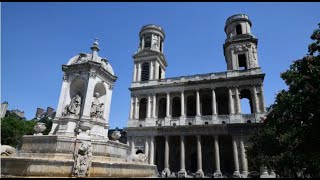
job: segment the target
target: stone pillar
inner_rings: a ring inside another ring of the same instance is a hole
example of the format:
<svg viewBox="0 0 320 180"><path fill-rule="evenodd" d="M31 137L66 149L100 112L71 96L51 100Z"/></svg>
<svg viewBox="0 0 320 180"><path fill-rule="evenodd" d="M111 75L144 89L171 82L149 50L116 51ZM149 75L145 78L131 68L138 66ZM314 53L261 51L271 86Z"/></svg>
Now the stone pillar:
<svg viewBox="0 0 320 180"><path fill-rule="evenodd" d="M141 45L142 43L142 49L144 49L145 43L145 36L142 36L142 40Z"/></svg>
<svg viewBox="0 0 320 180"><path fill-rule="evenodd" d="M81 106L83 107L83 112L82 116L89 118L90 118L90 114L91 108L93 97L94 89L95 79L94 74L91 78L91 71L90 74L89 78L86 92L85 97L80 97L82 98L86 98L81 102L84 103L84 107L82 103Z"/></svg>
<svg viewBox="0 0 320 180"><path fill-rule="evenodd" d="M241 150L240 154L241 152L240 156L241 154L242 171L242 175L245 177L247 177L248 173L248 164L246 155L246 151L245 149L243 140L241 138L240 143L240 152Z"/></svg>
<svg viewBox="0 0 320 180"><path fill-rule="evenodd" d="M184 117L185 117L185 104L184 91L181 91L181 116Z"/></svg>
<svg viewBox="0 0 320 180"><path fill-rule="evenodd" d="M149 163L152 165L154 165L154 149L155 151L154 144L154 136L151 136L150 139L150 154Z"/></svg>
<svg viewBox="0 0 320 180"><path fill-rule="evenodd" d="M198 169L196 173L196 176L199 177L203 177L204 175L202 168L202 157L201 142L201 136L199 135L195 136L197 137L197 169Z"/></svg>
<svg viewBox="0 0 320 180"><path fill-rule="evenodd" d="M148 158L149 156L149 150L148 137L147 138L146 136L145 141L144 153Z"/></svg>
<svg viewBox="0 0 320 180"><path fill-rule="evenodd" d="M152 117L155 118L156 118L156 101L157 103L156 98L156 94L153 94L153 101L152 105L153 103L152 113Z"/></svg>
<svg viewBox="0 0 320 180"><path fill-rule="evenodd" d="M150 118L151 116L151 96L152 95L148 94L147 103L147 118Z"/></svg>
<svg viewBox="0 0 320 180"><path fill-rule="evenodd" d="M141 81L141 62L138 62L138 73L136 81Z"/></svg>
<svg viewBox="0 0 320 180"><path fill-rule="evenodd" d="M164 159L164 169L163 171L165 175L166 173L168 177L171 173L169 167L169 136L165 136L165 150L164 154L165 152Z"/></svg>
<svg viewBox="0 0 320 180"><path fill-rule="evenodd" d="M215 152L215 165L216 171L215 169L215 174L221 174L220 165L220 158L219 147L218 136L214 136L214 146L215 150L214 148Z"/></svg>
<svg viewBox="0 0 320 180"><path fill-rule="evenodd" d="M253 93L255 108L255 113L260 113L259 102L259 100L257 96L256 86L254 84L253 86Z"/></svg>
<svg viewBox="0 0 320 180"><path fill-rule="evenodd" d="M178 175L179 179L181 177L186 177L185 161L185 140L184 136L180 136L180 172L179 170Z"/></svg>
<svg viewBox="0 0 320 180"><path fill-rule="evenodd" d="M159 65L158 61L155 61L155 79L160 79L159 76Z"/></svg>
<svg viewBox="0 0 320 180"><path fill-rule="evenodd" d="M240 97L239 91L237 86L235 89L236 98L237 112L235 113L240 114L241 114L241 104L240 99L239 95Z"/></svg>
<svg viewBox="0 0 320 180"><path fill-rule="evenodd" d="M134 99L133 98L135 97L131 96L130 107L130 113L129 118L131 119L135 118L133 116L134 111L133 113L134 107Z"/></svg>
<svg viewBox="0 0 320 180"><path fill-rule="evenodd" d="M154 73L153 66L153 61L151 61L149 65L150 65L150 67L149 72L150 70L149 75L149 80L153 80L153 71Z"/></svg>
<svg viewBox="0 0 320 180"><path fill-rule="evenodd" d="M262 107L261 112L264 112L265 114L266 111L264 97L263 84L261 84L260 87L260 91L261 103Z"/></svg>
<svg viewBox="0 0 320 180"><path fill-rule="evenodd" d="M134 137L132 137L131 140L131 153L132 155L135 154L135 148Z"/></svg>
<svg viewBox="0 0 320 180"><path fill-rule="evenodd" d="M217 115L217 110L216 101L216 97L215 88L212 88L212 113L213 115Z"/></svg>
<svg viewBox="0 0 320 180"><path fill-rule="evenodd" d="M166 112L166 117L171 117L170 112L170 92L167 92L167 99Z"/></svg>
<svg viewBox="0 0 320 180"><path fill-rule="evenodd" d="M137 67L136 63L134 63L134 67L133 76L133 80L131 81L135 82L136 80L136 75Z"/></svg>
<svg viewBox="0 0 320 180"><path fill-rule="evenodd" d="M236 176L240 176L239 167L238 152L237 147L237 143L234 137L232 137L233 149L234 163L234 167L235 167L233 175Z"/></svg>
<svg viewBox="0 0 320 180"><path fill-rule="evenodd" d="M199 90L196 90L196 114L197 116L201 116L200 107L200 97Z"/></svg>
<svg viewBox="0 0 320 180"><path fill-rule="evenodd" d="M228 90L229 94L229 114L234 114L234 104L232 96L232 90L230 86Z"/></svg>
<svg viewBox="0 0 320 180"><path fill-rule="evenodd" d="M135 97L135 117L134 115L135 119L139 119L139 102L138 97Z"/></svg>

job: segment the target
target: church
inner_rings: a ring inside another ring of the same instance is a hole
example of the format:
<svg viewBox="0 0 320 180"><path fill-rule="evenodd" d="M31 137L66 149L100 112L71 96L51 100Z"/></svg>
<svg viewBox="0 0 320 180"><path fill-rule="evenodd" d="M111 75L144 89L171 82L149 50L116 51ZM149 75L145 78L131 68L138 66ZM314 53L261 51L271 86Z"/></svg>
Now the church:
<svg viewBox="0 0 320 180"><path fill-rule="evenodd" d="M259 66L257 52L258 39L251 33L252 21L244 14L237 14L230 17L226 20L224 29L226 36L223 48L227 70L222 72L215 72L204 74L166 78L166 68L169 63L166 59L164 52L165 33L163 28L157 25L149 24L142 27L139 34L140 45L138 50L133 56L134 69L132 82L130 88L131 94L129 118L126 130L128 141L132 154L145 153L148 157L149 164L157 166L158 172L165 176L170 176L173 172L179 177L185 177L193 173L198 177L203 177L211 173L216 177L226 176L237 177L248 177L249 170L246 149L250 144L247 139L254 129L259 125L266 112L263 89L264 74ZM250 114L243 114L241 104L243 98L248 100L251 112Z"/></svg>

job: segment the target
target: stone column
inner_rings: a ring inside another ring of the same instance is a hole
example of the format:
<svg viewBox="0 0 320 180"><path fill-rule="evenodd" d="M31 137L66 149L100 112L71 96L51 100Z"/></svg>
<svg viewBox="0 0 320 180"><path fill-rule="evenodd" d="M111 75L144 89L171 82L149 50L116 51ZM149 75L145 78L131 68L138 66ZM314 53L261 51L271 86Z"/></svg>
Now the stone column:
<svg viewBox="0 0 320 180"><path fill-rule="evenodd" d="M138 62L138 73L136 81L141 81L141 62Z"/></svg>
<svg viewBox="0 0 320 180"><path fill-rule="evenodd" d="M133 80L131 81L135 82L136 80L136 73L137 69L136 71L137 67L136 63L134 63L134 67L133 76Z"/></svg>
<svg viewBox="0 0 320 180"><path fill-rule="evenodd" d="M85 103L80 105L83 107L83 114L82 116L86 117L90 117L91 106L92 104L94 89L95 80L95 76L93 75L94 73L91 74L91 71L90 74L87 87L85 96L80 98L82 98L82 103Z"/></svg>
<svg viewBox="0 0 320 180"><path fill-rule="evenodd" d="M157 103L156 98L156 94L153 94L153 101L152 105L153 103L152 113L152 117L155 118L156 118L156 101Z"/></svg>
<svg viewBox="0 0 320 180"><path fill-rule="evenodd" d="M146 136L145 141L144 153L148 158L149 156L149 150L148 137L147 138Z"/></svg>
<svg viewBox="0 0 320 180"><path fill-rule="evenodd" d="M171 117L170 112L170 92L167 92L167 99L166 112L166 117Z"/></svg>
<svg viewBox="0 0 320 180"><path fill-rule="evenodd" d="M184 117L185 117L185 104L184 91L181 91L181 116Z"/></svg>
<svg viewBox="0 0 320 180"><path fill-rule="evenodd" d="M138 105L139 102L138 97L135 97L135 119L139 119L139 103Z"/></svg>
<svg viewBox="0 0 320 180"><path fill-rule="evenodd" d="M254 84L253 86L253 93L255 108L255 113L260 113L259 102L259 100L257 96L256 86Z"/></svg>
<svg viewBox="0 0 320 180"><path fill-rule="evenodd" d="M151 116L151 96L149 93L148 95L147 102L148 100L147 105L147 118L150 118Z"/></svg>
<svg viewBox="0 0 320 180"><path fill-rule="evenodd" d="M142 36L142 40L141 45L142 43L142 49L144 49L145 43L145 36Z"/></svg>
<svg viewBox="0 0 320 180"><path fill-rule="evenodd" d="M185 140L184 136L180 136L180 171L178 173L178 177L184 177L186 176L185 161Z"/></svg>
<svg viewBox="0 0 320 180"><path fill-rule="evenodd" d="M199 135L197 135L197 169L198 169L196 173L197 177L203 177L204 174L202 168L202 157L201 142L201 136Z"/></svg>
<svg viewBox="0 0 320 180"><path fill-rule="evenodd" d="M200 107L200 99L199 90L196 90L196 114L197 116L201 116Z"/></svg>
<svg viewBox="0 0 320 180"><path fill-rule="evenodd" d="M150 139L150 154L149 163L152 165L154 165L154 136L151 136Z"/></svg>
<svg viewBox="0 0 320 180"><path fill-rule="evenodd" d="M160 79L159 76L159 65L158 61L155 61L155 79Z"/></svg>
<svg viewBox="0 0 320 180"><path fill-rule="evenodd" d="M237 143L234 137L232 137L233 149L234 163L234 167L235 167L233 175L235 176L239 176L240 175L239 168L238 153L237 147Z"/></svg>
<svg viewBox="0 0 320 180"><path fill-rule="evenodd" d="M132 137L131 140L131 153L132 155L135 154L135 148L134 137Z"/></svg>
<svg viewBox="0 0 320 180"><path fill-rule="evenodd" d="M216 97L215 88L212 88L212 113L213 115L217 115L217 110L216 101Z"/></svg>
<svg viewBox="0 0 320 180"><path fill-rule="evenodd" d="M235 91L236 97L237 112L235 113L240 114L241 114L241 104L240 99L239 95L240 97L239 91L237 86L235 89L236 93Z"/></svg>
<svg viewBox="0 0 320 180"><path fill-rule="evenodd" d="M220 158L219 147L218 136L214 136L214 140L215 156L215 169L216 167L215 173L217 174L221 174L220 165Z"/></svg>
<svg viewBox="0 0 320 180"><path fill-rule="evenodd" d="M248 165L247 161L246 152L244 145L243 139L241 139L240 142L240 147L241 153L240 151L241 155L240 153L241 156L242 170L243 177L244 176L246 177L248 174Z"/></svg>
<svg viewBox="0 0 320 180"><path fill-rule="evenodd" d="M229 93L229 114L234 114L234 104L232 96L232 90L230 86L228 91Z"/></svg>
<svg viewBox="0 0 320 180"><path fill-rule="evenodd" d="M266 112L265 104L264 97L263 84L261 84L260 87L260 94L262 107L261 112Z"/></svg>
<svg viewBox="0 0 320 180"><path fill-rule="evenodd" d="M153 61L151 61L149 65L150 65L150 68L149 72L150 70L149 75L149 80L153 80L153 70L154 72L153 67Z"/></svg>
<svg viewBox="0 0 320 180"><path fill-rule="evenodd" d="M133 113L134 105L134 99L133 98L135 97L131 96L130 107L130 113L129 118L132 119L133 119L133 115L134 111Z"/></svg>
<svg viewBox="0 0 320 180"><path fill-rule="evenodd" d="M164 154L165 152L164 161L164 168L163 172L167 174L168 176L170 175L169 162L169 136L165 136L165 150Z"/></svg>

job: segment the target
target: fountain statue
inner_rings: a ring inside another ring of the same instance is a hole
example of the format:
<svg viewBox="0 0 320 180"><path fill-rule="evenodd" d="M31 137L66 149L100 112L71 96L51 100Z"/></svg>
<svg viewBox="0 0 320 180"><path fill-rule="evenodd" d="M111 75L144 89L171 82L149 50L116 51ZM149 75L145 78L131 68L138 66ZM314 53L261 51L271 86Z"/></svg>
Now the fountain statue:
<svg viewBox="0 0 320 180"><path fill-rule="evenodd" d="M155 177L157 173L156 165L148 164L147 155L139 155L128 162L129 153L131 154L129 146L118 141L122 134L115 132L112 136L112 140L108 139L109 118L113 86L117 78L114 74L113 70L109 62L104 58L98 57L99 46L96 40L91 48L92 53L87 54L81 53L70 59L67 64L61 67L64 72L62 86L58 105L55 118L52 121L52 128L48 135L41 134L46 128L44 124L38 123L34 128L36 134L23 136L17 151L12 147L1 145L1 177L74 177Z"/></svg>

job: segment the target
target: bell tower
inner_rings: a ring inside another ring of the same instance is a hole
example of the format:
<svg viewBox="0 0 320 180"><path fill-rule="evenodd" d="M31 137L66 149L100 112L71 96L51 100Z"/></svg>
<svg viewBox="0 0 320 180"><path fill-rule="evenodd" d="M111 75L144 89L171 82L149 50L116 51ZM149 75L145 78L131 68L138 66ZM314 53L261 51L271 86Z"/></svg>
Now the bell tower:
<svg viewBox="0 0 320 180"><path fill-rule="evenodd" d="M165 77L165 68L167 67L167 63L163 51L165 35L162 27L153 24L149 24L142 27L139 34L140 41L138 51L133 55L134 63L133 82L147 82L155 80L164 79Z"/></svg>
<svg viewBox="0 0 320 180"><path fill-rule="evenodd" d="M237 14L228 18L226 22L224 30L227 36L224 46L224 54L227 65L227 70L246 70L250 69L259 68L258 62L257 51L257 46L258 40L251 33L251 28L252 24L250 20L247 15L243 14Z"/></svg>

